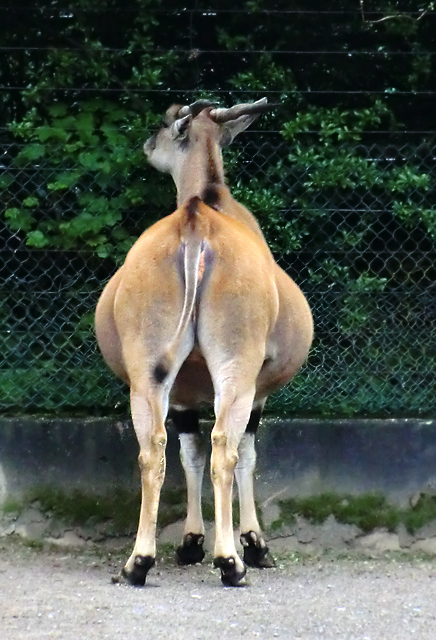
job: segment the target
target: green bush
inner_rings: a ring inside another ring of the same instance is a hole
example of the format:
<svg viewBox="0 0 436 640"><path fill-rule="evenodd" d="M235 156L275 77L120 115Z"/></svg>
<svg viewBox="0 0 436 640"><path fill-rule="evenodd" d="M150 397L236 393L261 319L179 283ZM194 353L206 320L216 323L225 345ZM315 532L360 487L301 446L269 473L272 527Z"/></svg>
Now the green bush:
<svg viewBox="0 0 436 640"><path fill-rule="evenodd" d="M11 28L1 33L4 84L25 89L3 91L0 139L7 153L0 185L4 247L0 345L1 406L4 411L84 411L102 413L127 412L127 397L97 356L91 318L99 293L141 231L174 208L175 192L170 179L147 167L141 149L144 140L157 125L168 103L206 96L228 105L266 95L280 104L275 113L262 117L239 144L224 153L228 179L234 195L249 207L258 218L278 261L306 292L315 317L315 342L307 365L292 384L270 400L269 411L277 414L354 415L429 415L433 409L436 386L432 289L435 278L436 236L434 146L433 108L426 93L435 90L432 22L402 16L376 24L365 21L352 0L342 1L337 13L324 20L315 1L306 5L303 14L276 13L290 10L287 2L246 1L240 11L226 0L215 13L204 3L182 9L162 0L131 0L127 8L112 0L82 0L67 11L59 0L27 8L29 19L24 25L19 12L8 12ZM399 13L395 2L372 5L372 11ZM407 11L422 11L421 4L409 1ZM310 52L334 51L329 56Z"/></svg>

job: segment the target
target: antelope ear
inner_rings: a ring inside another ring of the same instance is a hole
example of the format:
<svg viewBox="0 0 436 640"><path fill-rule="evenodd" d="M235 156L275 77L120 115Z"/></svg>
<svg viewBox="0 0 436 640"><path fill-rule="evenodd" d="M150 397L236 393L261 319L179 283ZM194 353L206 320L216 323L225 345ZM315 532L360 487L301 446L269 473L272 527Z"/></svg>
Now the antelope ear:
<svg viewBox="0 0 436 640"><path fill-rule="evenodd" d="M221 132L220 145L225 146L231 143L237 135L243 131L251 125L256 119L260 114L253 114L251 115L243 115L236 119L221 125Z"/></svg>
<svg viewBox="0 0 436 640"><path fill-rule="evenodd" d="M189 127L192 121L192 116L193 115L189 114L184 117L177 119L171 126L170 131L173 139L182 139L186 137L188 132Z"/></svg>

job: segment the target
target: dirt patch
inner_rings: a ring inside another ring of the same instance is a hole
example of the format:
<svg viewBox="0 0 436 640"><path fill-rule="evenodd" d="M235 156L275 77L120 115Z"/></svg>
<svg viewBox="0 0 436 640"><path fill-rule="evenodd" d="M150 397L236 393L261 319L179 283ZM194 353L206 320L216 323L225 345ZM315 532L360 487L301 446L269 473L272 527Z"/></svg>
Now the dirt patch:
<svg viewBox="0 0 436 640"><path fill-rule="evenodd" d="M296 552L309 555L331 550L339 552L356 551L368 553L383 553L387 551L399 551L413 554L417 552L436 554L436 521L429 522L413 532L408 531L403 523L399 524L396 530L392 531L385 527L374 527L370 532L356 525L340 522L330 513L322 523L316 523L298 514L293 517L291 524L282 523L279 529L271 527L271 522L276 522L277 511L273 509L264 515L264 522L271 549L277 553ZM26 507L22 507L3 513L0 523L0 538L17 537L37 544L42 543L51 544L62 547L92 548L103 543L110 546L129 548L133 543L136 532L136 518L121 527L108 517L98 521L94 516L89 516L83 523L79 524L57 517L42 508L37 500ZM183 527L183 520L178 519L168 524L160 525L158 533L158 544L173 548L181 542ZM215 525L210 521L206 526L206 549L212 550ZM235 529L235 539L239 538L239 532Z"/></svg>
<svg viewBox="0 0 436 640"><path fill-rule="evenodd" d="M124 550L111 547L107 541L77 549L44 546L30 547L15 537L9 536L0 542L0 624L2 640L39 640L43 638L74 640L82 636L90 640L114 639L133 640L143 637L153 640L177 640L187 637L197 640L252 638L311 640L315 638L364 640L408 639L433 640L435 627L434 604L436 596L436 574L433 562L421 555L383 554L375 558L360 554L347 555L332 553L321 555L277 554L278 566L274 569L248 571L246 588L238 589L222 587L218 571L212 568L209 557L202 566L176 567L172 555L159 549L158 563L150 573L144 589L111 584L110 577L124 562Z"/></svg>
<svg viewBox="0 0 436 640"><path fill-rule="evenodd" d="M277 554L293 552L305 555L318 554L326 551L377 554L392 552L436 554L436 501L434 495L420 494L409 507L398 508L379 495L342 496L334 494L322 494L311 498L268 501L258 508L271 551ZM23 503L10 502L4 504L0 517L0 538L14 537L29 541L34 545L49 544L64 548L70 547L86 549L102 544L125 549L124 563L131 550L136 532L140 502L139 496L117 493L107 496L91 496L76 491L68 495L59 491L41 490ZM159 516L158 543L173 550L182 539L185 495L182 490L163 491ZM207 519L205 549L212 551L214 537L213 504L205 501L204 512ZM235 505L234 513L235 523L238 523L238 510ZM235 529L235 537L239 546L239 532Z"/></svg>

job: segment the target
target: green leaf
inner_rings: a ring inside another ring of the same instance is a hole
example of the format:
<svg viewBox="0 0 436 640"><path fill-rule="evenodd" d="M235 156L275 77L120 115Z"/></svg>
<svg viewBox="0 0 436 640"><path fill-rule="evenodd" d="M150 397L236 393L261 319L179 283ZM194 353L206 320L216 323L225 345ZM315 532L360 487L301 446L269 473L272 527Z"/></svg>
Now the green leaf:
<svg viewBox="0 0 436 640"><path fill-rule="evenodd" d="M104 244L106 245L100 245L97 249L97 254L99 258L105 259L109 257L111 253L111 249L110 245Z"/></svg>
<svg viewBox="0 0 436 640"><path fill-rule="evenodd" d="M37 131L38 139L39 137L40 142L45 142L51 139L62 141L66 141L68 139L68 135L66 131L62 129L56 127L44 125L40 127Z"/></svg>
<svg viewBox="0 0 436 640"><path fill-rule="evenodd" d="M62 117L66 115L67 113L67 107L65 104L61 103L57 103L52 105L51 105L48 110L51 115L56 118Z"/></svg>
<svg viewBox="0 0 436 640"><path fill-rule="evenodd" d="M45 236L40 230L30 231L27 236L27 240L26 245L37 248L43 248L49 244L49 240Z"/></svg>
<svg viewBox="0 0 436 640"><path fill-rule="evenodd" d="M17 231L21 230L23 231L27 231L31 229L33 223L33 219L29 212L22 209L17 208L9 208L5 210L5 217L8 221L8 225L12 230Z"/></svg>
<svg viewBox="0 0 436 640"><path fill-rule="evenodd" d="M47 184L47 188L51 191L56 191L63 190L68 188L68 184L65 182L61 181L57 181L55 182L49 183Z"/></svg>
<svg viewBox="0 0 436 640"><path fill-rule="evenodd" d="M46 146L41 144L31 143L21 150L17 157L20 160L26 160L33 161L45 156L46 150Z"/></svg>
<svg viewBox="0 0 436 640"><path fill-rule="evenodd" d="M14 183L14 178L10 175L4 174L0 176L0 189L5 189L9 187L10 185Z"/></svg>
<svg viewBox="0 0 436 640"><path fill-rule="evenodd" d="M23 200L23 205L30 208L35 207L39 204L39 202L38 198L34 197L27 197L27 198Z"/></svg>

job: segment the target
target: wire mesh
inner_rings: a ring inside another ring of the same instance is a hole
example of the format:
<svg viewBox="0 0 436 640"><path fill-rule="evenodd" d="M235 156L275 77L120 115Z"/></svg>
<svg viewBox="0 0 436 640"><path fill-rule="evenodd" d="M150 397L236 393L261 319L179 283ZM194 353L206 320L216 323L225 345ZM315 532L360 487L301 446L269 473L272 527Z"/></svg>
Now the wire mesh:
<svg viewBox="0 0 436 640"><path fill-rule="evenodd" d="M361 139L334 142L332 155L320 160L319 131L303 130L300 147L276 129L246 131L225 157L229 184L236 197L248 205L258 217L271 242L276 259L306 294L314 315L315 341L306 365L293 381L269 400L267 410L278 415L429 415L436 409L436 306L435 131L367 129ZM65 151L65 142L50 142L50 154L45 153L45 143L28 133L26 144L6 126L0 137L1 202L4 215L0 219L0 410L4 412L125 413L128 409L127 389L109 373L98 352L93 331L93 312L101 291L130 246L150 221L170 212L175 193L169 182L154 176L139 153L142 140L132 140L133 171L139 189L152 179L161 193L161 205L124 203L126 175L115 164L91 157L97 143L104 157L115 156L114 145L106 145L100 129L88 128L89 139L80 156ZM110 239L97 250L78 236L70 245L72 221L92 214L82 196L87 191L108 206L104 232ZM26 217L39 197L37 216L41 224L51 216L70 224L69 230L44 247ZM327 96L333 105L342 96L368 95L368 88L342 86L339 80L335 88L319 86L298 89L299 95ZM54 79L41 90L75 104L77 91L105 99L104 88L61 86ZM199 70L197 86L189 90L154 88L144 93L163 105L183 95L189 99L201 85ZM343 58L350 52L288 50L272 52L323 61L326 54ZM246 97L243 89L224 90L214 87L214 94L224 105ZM426 88L412 92L397 90L395 96L410 95L415 100L433 100L434 91ZM195 51L196 34L191 25L179 54ZM261 53L261 49L234 51L225 54L240 59ZM208 18L196 4L186 16L186 26L192 17ZM280 96L283 92L268 88L248 97ZM255 188L268 188L265 213ZM215 55L223 56L223 49L211 49L208 60L212 75ZM335 165L344 179L334 183L327 173ZM17 81L6 89L15 93L27 88ZM273 206L274 228L269 217L271 194L278 199ZM386 95L386 87L373 86L370 93ZM125 86L111 87L111 96L123 94ZM319 16L324 12L299 11L295 13ZM349 20L348 11L337 12L341 20ZM259 10L256 20L260 24L266 13ZM359 51L360 56L387 54ZM80 178L73 178L80 162ZM404 53L393 51L392 60Z"/></svg>
<svg viewBox="0 0 436 640"><path fill-rule="evenodd" d="M300 249L276 255L276 259L299 284L307 296L314 314L315 340L307 365L292 383L270 400L268 407L271 412L282 413L338 414L425 413L434 408L436 350L434 321L436 310L434 276L435 248L419 227L402 228L393 224L389 211L392 207L391 194L366 190L357 199L355 192L332 194L329 189L319 188L310 196L310 208L317 213L317 247L312 246L310 237ZM31 249L27 246L21 232L14 232L3 220L0 233L4 241L0 253L1 322L0 339L1 406L3 411L59 411L104 413L126 410L127 392L106 369L96 348L92 327L93 311L103 286L115 268L111 258L100 258L88 250ZM251 158L251 162L232 170L231 180L234 184L269 170L274 181L273 168L289 154L288 144L276 145L265 140L259 145L254 132L242 142L238 151ZM358 264L358 271L376 273L383 278L383 290L355 290L349 283L326 277L325 265L332 258L351 269ZM361 153L386 170L401 157L408 161L417 150L409 144L402 146L375 145L361 148ZM34 191L34 181L47 184L59 171L46 162L37 168L31 162L15 170L14 181L18 182L25 195ZM357 232L361 218L369 215L372 238L368 239L363 250L358 247L339 248L330 242L332 234ZM133 231L132 240L142 229L135 211L124 215L122 223ZM287 177L296 199L305 175L297 171ZM283 219L297 220L309 213L294 206L292 211L280 210ZM422 171L433 172L433 148L421 164ZM419 194L420 205L433 206L434 192ZM71 207L68 190L64 190L58 206ZM15 196L22 201L23 194L18 190Z"/></svg>

